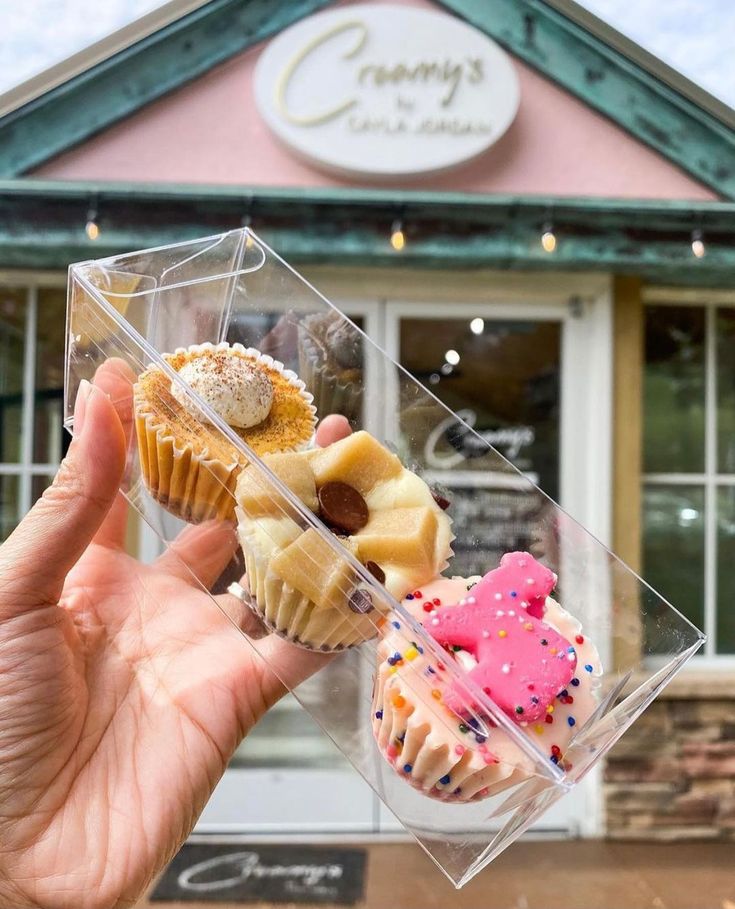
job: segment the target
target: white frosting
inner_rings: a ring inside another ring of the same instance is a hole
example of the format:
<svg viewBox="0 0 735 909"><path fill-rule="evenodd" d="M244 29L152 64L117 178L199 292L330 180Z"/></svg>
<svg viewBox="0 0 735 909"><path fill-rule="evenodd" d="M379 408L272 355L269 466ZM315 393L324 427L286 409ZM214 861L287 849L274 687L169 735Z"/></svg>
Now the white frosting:
<svg viewBox="0 0 735 909"><path fill-rule="evenodd" d="M218 351L210 355L197 357L187 362L179 371L180 377L230 426L245 429L258 425L266 419L271 409L273 398L273 387L269 377L262 368L243 357ZM176 400L195 417L200 418L201 414L194 402L189 399L180 383L173 382L171 391Z"/></svg>

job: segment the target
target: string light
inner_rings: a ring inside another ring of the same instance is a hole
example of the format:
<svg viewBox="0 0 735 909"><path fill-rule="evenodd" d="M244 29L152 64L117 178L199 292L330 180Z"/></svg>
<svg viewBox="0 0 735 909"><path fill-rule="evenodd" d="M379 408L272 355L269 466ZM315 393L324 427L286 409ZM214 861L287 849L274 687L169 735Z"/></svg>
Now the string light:
<svg viewBox="0 0 735 909"><path fill-rule="evenodd" d="M448 365L454 366L458 365L460 361L460 355L455 349L450 349L445 352L445 359Z"/></svg>
<svg viewBox="0 0 735 909"><path fill-rule="evenodd" d="M691 245L692 253L696 258L701 259L706 255L706 248L703 239L702 230L697 229L692 232Z"/></svg>
<svg viewBox="0 0 735 909"><path fill-rule="evenodd" d="M471 319L470 325L470 329L472 333L476 335L480 335L484 332L485 324L484 319L479 317Z"/></svg>
<svg viewBox="0 0 735 909"><path fill-rule="evenodd" d="M390 242L393 249L398 252L402 251L405 246L405 235L403 229L403 223L400 219L396 219L392 224Z"/></svg>
<svg viewBox="0 0 735 909"><path fill-rule="evenodd" d="M557 239L551 222L548 222L543 225L541 237L541 245L544 251L548 253L552 253L556 250L557 244Z"/></svg>
<svg viewBox="0 0 735 909"><path fill-rule="evenodd" d="M252 217L248 209L241 219L241 228L245 230L247 235L246 236L245 245L247 249L250 249L254 244L251 231Z"/></svg>
<svg viewBox="0 0 735 909"><path fill-rule="evenodd" d="M92 201L89 206L85 228L86 237L91 241L96 241L99 237L100 233L100 229L98 221L97 205L96 202Z"/></svg>

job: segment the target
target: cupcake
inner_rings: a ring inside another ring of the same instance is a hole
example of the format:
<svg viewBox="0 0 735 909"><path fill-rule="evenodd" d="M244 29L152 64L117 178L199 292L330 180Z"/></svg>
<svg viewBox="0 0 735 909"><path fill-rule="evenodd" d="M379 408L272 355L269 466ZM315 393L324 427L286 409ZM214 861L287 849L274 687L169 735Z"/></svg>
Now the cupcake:
<svg viewBox="0 0 735 909"><path fill-rule="evenodd" d="M315 403L320 414L338 413L344 415L354 427L359 423L362 411L363 359L363 340L359 330L335 310L309 315L299 325L299 368L306 385L314 396Z"/></svg>
<svg viewBox="0 0 735 909"><path fill-rule="evenodd" d="M203 344L162 355L181 380L172 382L167 372L154 365L141 374L134 388L136 426L142 477L153 498L175 515L193 523L213 519L234 520L234 490L237 477L248 460L217 426L208 421L187 390L192 389L241 440L257 454L303 449L313 437L316 419L312 398L296 375L277 361L251 348L223 343L217 345Z"/></svg>
<svg viewBox="0 0 735 909"><path fill-rule="evenodd" d="M499 568L480 578L438 578L411 593L402 604L447 653L443 662L411 638L416 637L401 617L392 615L378 649L379 660L373 699L373 732L382 754L404 779L424 794L446 801L466 802L486 798L536 775L533 761L498 722L484 712L452 678L445 665L451 660L458 664L477 687L487 693L513 724L517 725L553 763L571 770L568 755L573 739L596 710L601 665L595 646L582 633L581 625L550 596L557 577L526 553L510 553L502 557Z"/></svg>
<svg viewBox="0 0 735 909"><path fill-rule="evenodd" d="M298 453L263 456L264 463L325 526L303 528L304 521L270 483L264 480L254 464L241 471L236 490L238 529L253 606L271 630L309 649L331 651L352 646L375 636L380 613L390 608L359 582L348 559L324 537L328 530L397 600L445 567L451 552L451 521L435 502L426 483L403 467L399 459L364 430L324 448Z"/></svg>

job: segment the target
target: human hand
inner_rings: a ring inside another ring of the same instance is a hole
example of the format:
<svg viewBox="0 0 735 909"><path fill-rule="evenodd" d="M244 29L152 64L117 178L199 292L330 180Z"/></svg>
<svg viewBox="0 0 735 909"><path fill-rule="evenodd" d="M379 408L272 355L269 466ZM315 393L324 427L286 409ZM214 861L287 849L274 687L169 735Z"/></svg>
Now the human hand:
<svg viewBox="0 0 735 909"><path fill-rule="evenodd" d="M132 424L131 377L123 362L111 360L98 371L94 385L83 384L77 397L74 440L54 482L0 550L0 906L84 909L133 905L187 836L241 739L285 690L321 666L324 659L271 636L257 644L268 665L246 645L191 572L207 587L219 576L238 544L231 526L215 522L188 528L153 565L143 565L123 551L127 506L119 491ZM319 429L317 440L324 445L349 433L345 419L330 416Z"/></svg>

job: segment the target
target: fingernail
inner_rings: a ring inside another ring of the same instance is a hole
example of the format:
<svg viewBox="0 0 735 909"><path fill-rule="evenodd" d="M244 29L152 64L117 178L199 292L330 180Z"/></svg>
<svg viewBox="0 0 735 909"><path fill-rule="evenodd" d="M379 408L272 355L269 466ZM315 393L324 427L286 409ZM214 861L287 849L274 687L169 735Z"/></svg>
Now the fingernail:
<svg viewBox="0 0 735 909"><path fill-rule="evenodd" d="M87 403L92 385L85 379L80 382L78 389L74 411L74 435L78 436L82 431L87 407Z"/></svg>

